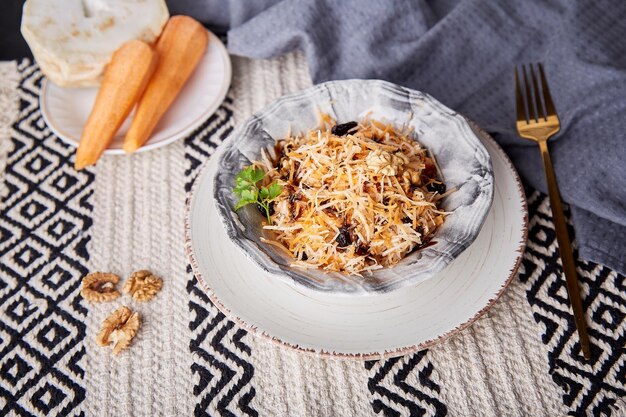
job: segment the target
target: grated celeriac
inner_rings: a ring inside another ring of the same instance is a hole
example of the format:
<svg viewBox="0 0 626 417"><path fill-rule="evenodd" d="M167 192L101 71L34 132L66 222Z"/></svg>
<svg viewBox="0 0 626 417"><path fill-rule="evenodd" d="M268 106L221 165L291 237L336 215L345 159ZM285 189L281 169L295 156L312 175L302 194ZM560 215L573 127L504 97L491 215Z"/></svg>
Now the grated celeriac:
<svg viewBox="0 0 626 417"><path fill-rule="evenodd" d="M339 136L331 132L335 122L326 115L322 115L321 126L302 135L290 135L276 144L275 158L264 151L260 160L253 164L265 171L265 184L276 181L283 186L283 191L272 204L271 224L263 227L273 233L273 239L263 241L283 248L295 257L293 265L304 268L315 268L357 274L395 265L408 254L428 242L439 225L443 224L445 213L439 207L445 188L438 178L435 161L408 130L398 131L390 125L368 119L362 121L345 135Z"/></svg>

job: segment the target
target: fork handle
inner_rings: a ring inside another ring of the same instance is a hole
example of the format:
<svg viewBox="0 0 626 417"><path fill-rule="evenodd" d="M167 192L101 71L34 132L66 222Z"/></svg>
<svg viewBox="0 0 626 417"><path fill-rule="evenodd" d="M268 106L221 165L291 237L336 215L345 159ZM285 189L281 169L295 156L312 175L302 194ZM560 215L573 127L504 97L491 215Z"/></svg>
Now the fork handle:
<svg viewBox="0 0 626 417"><path fill-rule="evenodd" d="M540 140L539 146L543 162L548 188L550 201L559 249L559 252L562 263L566 281L567 290L574 314L575 322L579 337L583 354L586 359L590 359L590 353L589 340L578 282L577 274L571 245L568 233L561 200L552 163L548 148L547 140Z"/></svg>

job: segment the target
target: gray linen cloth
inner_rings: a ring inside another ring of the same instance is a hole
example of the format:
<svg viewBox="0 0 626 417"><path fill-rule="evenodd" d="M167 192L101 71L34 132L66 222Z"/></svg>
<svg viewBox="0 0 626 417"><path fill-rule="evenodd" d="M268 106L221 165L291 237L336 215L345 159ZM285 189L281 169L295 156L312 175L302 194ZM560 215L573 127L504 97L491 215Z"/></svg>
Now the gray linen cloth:
<svg viewBox="0 0 626 417"><path fill-rule="evenodd" d="M549 143L562 197L570 206L580 256L626 274L626 2L595 0L431 0L368 1L294 0L229 1L219 0L180 0L169 2L171 13L190 14L216 30L228 30L228 48L232 54L255 58L270 58L298 48L305 52L314 82L353 78L374 78L387 80L429 93L450 107L468 116L493 135L509 155L526 183L546 193L546 186L540 155L536 144L519 138L515 133L513 71L515 64L543 62L562 125L561 132Z"/></svg>

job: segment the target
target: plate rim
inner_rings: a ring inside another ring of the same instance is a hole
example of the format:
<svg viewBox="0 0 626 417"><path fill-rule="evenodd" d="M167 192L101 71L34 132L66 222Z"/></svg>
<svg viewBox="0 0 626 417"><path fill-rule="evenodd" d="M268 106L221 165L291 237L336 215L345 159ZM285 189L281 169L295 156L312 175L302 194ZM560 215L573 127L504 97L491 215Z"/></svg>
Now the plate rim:
<svg viewBox="0 0 626 417"><path fill-rule="evenodd" d="M487 303L466 321L432 339L429 339L418 344L400 347L396 349L379 352L353 353L340 353L319 349L305 348L293 343L287 342L262 330L242 320L228 308L224 306L219 298L207 284L199 268L191 241L191 227L190 216L200 178L205 172L212 158L207 159L200 168L185 202L184 225L185 250L194 275L212 303L229 319L253 335L279 346L304 354L332 359L349 360L368 360L387 359L421 351L446 340L473 324L496 304L514 278L521 264L528 237L528 204L520 177L513 164L502 148L490 135L471 120L464 116L471 127L479 134L479 138L488 140L505 163L511 169L522 203L521 208L523 215L522 240L520 241L516 250L517 256L515 263L507 278L497 291Z"/></svg>
<svg viewBox="0 0 626 417"><path fill-rule="evenodd" d="M183 138L196 129L213 114L214 114L226 98L232 82L232 63L226 47L216 34L207 29L209 36L209 41L216 44L224 60L224 75L218 97L199 117L177 132L158 142L144 145L133 153L140 153L150 151L166 146ZM57 138L76 149L80 140L69 139L73 136L68 134L60 127L52 122L46 99L48 92L48 86L51 81L44 76L39 97L39 105L42 117L47 126ZM103 155L129 155L122 149L114 149L108 148L104 150Z"/></svg>

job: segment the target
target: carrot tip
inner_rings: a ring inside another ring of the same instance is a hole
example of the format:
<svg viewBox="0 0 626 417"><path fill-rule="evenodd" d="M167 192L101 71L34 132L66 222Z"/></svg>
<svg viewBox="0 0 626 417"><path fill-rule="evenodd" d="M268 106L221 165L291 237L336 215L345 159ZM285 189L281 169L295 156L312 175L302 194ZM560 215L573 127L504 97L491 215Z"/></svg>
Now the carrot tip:
<svg viewBox="0 0 626 417"><path fill-rule="evenodd" d="M75 170L77 170L77 171L81 170L90 164L84 162L86 161L81 161L77 160L74 165Z"/></svg>
<svg viewBox="0 0 626 417"><path fill-rule="evenodd" d="M123 148L123 149L127 154L131 154L135 152L141 146L137 146L137 144L133 143L124 143Z"/></svg>

